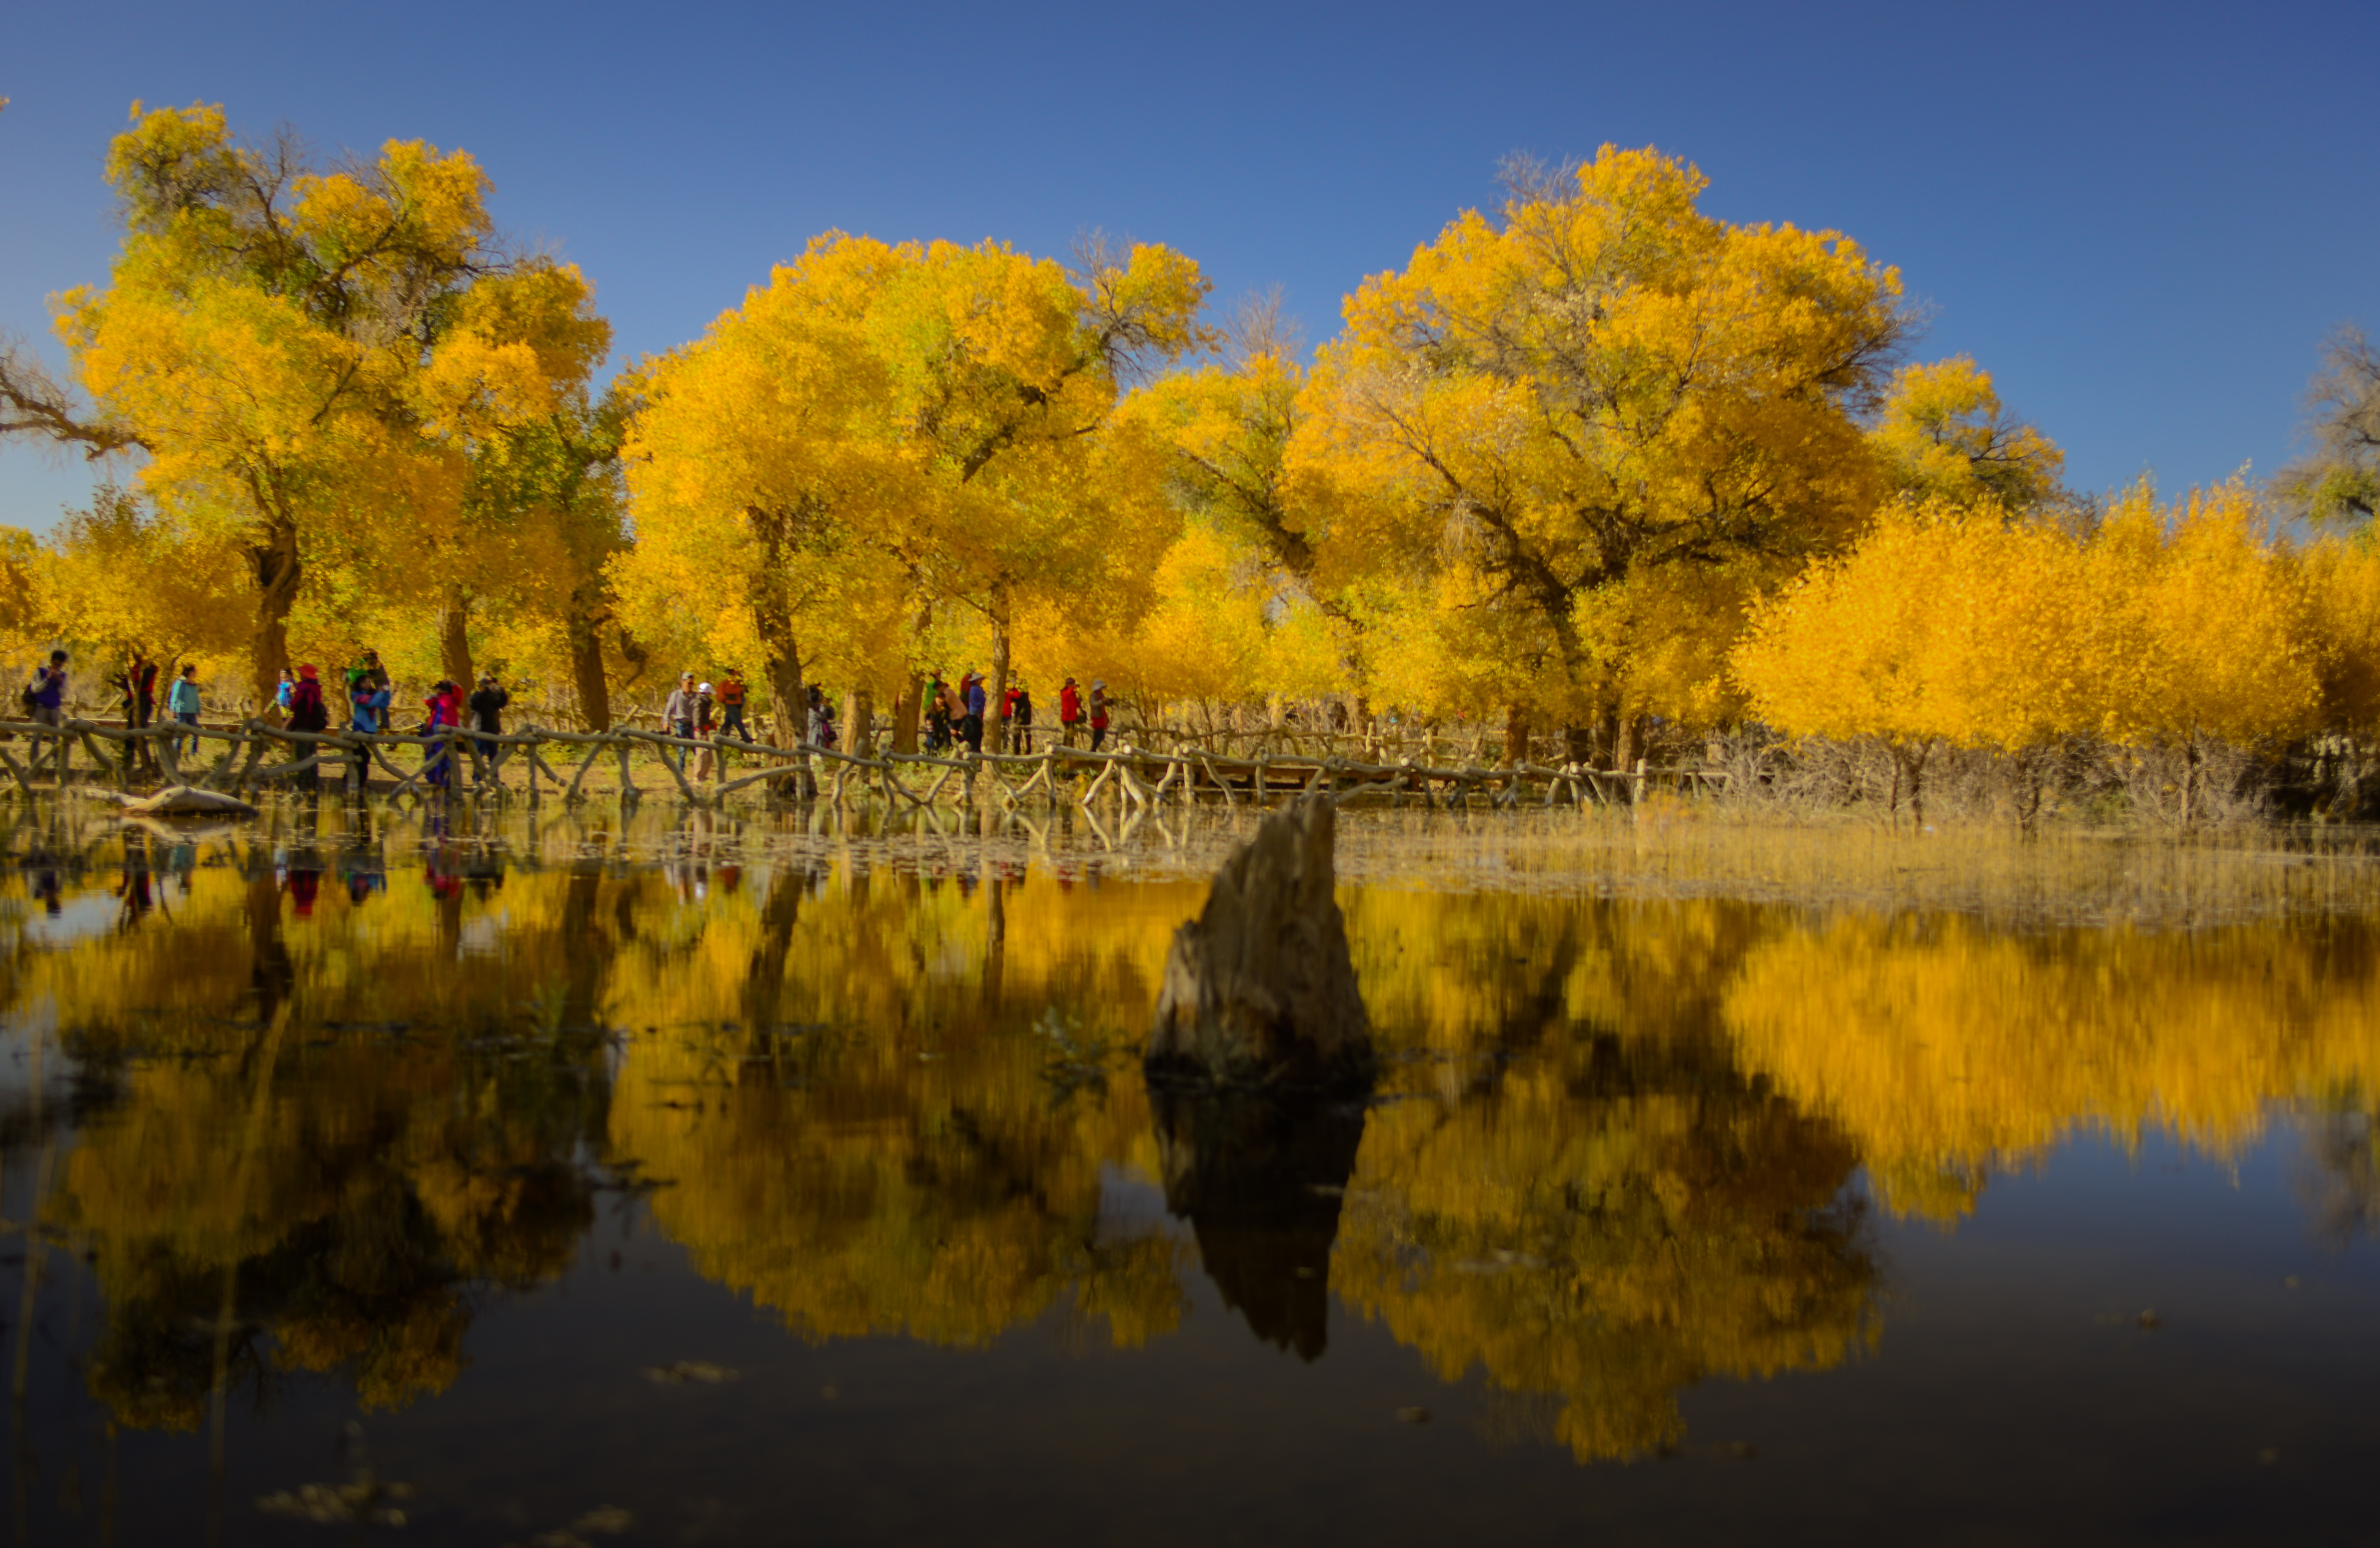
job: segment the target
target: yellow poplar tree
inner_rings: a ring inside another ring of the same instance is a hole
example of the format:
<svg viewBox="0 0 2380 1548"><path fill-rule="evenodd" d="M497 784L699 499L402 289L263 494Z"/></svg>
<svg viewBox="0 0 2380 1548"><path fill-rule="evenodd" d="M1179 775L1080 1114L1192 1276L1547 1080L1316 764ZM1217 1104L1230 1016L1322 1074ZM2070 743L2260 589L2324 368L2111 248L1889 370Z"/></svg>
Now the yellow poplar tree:
<svg viewBox="0 0 2380 1548"><path fill-rule="evenodd" d="M870 338L892 377L898 430L927 482L910 552L930 593L978 612L990 627L989 702L997 705L1007 685L1019 606L1081 597L1106 577L1104 556L1116 543L1148 536L1117 530L1113 485L1100 479L1102 433L1113 419L1124 375L1208 346L1212 337L1196 319L1209 286L1193 260L1160 245L1135 245L1121 254L1095 245L1072 272L1053 260L1033 258L995 241L966 247L938 241L891 280L869 323ZM1132 520L1165 519L1158 506L1135 500ZM987 728L997 749L999 722Z"/></svg>
<svg viewBox="0 0 2380 1548"><path fill-rule="evenodd" d="M1673 565L1725 573L1737 598L1847 538L1883 490L1859 417L1877 400L1884 366L1905 330L1898 277L1839 233L1726 224L1695 208L1706 181L1692 166L1655 152L1606 149L1573 176L1523 176L1499 220L1468 212L1400 271L1372 277L1347 304L1345 335L1326 350L1309 392L1318 451L1351 485L1378 493L1397 514L1379 532L1360 531L1365 569L1396 575L1409 598L1446 614L1434 632L1471 676L1512 675L1558 719L1598 723L1623 755L1633 716L1693 712L1660 677L1631 682L1630 661L1685 623L1663 611L1641 617L1604 605L1609 592Z"/></svg>
<svg viewBox="0 0 2380 1548"><path fill-rule="evenodd" d="M614 564L631 615L653 636L730 662L755 652L778 713L798 716L805 697L805 669L825 659L871 684L902 666L901 616L911 587L899 542L924 495L892 417L894 385L869 336L870 317L889 282L919 264L919 250L830 233L713 323L702 339L641 367L634 388L639 400L624 450L638 542Z"/></svg>
<svg viewBox="0 0 2380 1548"><path fill-rule="evenodd" d="M478 324L470 294L482 280L552 268L514 261L498 247L485 207L487 178L469 155L393 140L374 160L320 169L287 137L259 146L235 141L219 106L143 111L135 104L133 126L111 145L105 174L120 198L126 234L107 287L72 290L59 299L57 326L97 412L86 421L12 368L0 388L19 409L31 397L50 415L35 431L95 450L138 449L140 488L172 519L211 526L237 541L249 572L250 674L259 701L267 701L288 652L288 627L312 567L359 555L404 560L378 576L435 572L438 542L454 535L468 486L468 438L473 428L546 411L551 364L531 342Z"/></svg>
<svg viewBox="0 0 2380 1548"><path fill-rule="evenodd" d="M1990 375L1966 356L1930 364L1910 363L1895 372L1872 436L1896 487L1909 495L1967 506L1991 502L2012 513L2033 509L2056 495L2064 454L2037 430L2014 419L2002 405Z"/></svg>

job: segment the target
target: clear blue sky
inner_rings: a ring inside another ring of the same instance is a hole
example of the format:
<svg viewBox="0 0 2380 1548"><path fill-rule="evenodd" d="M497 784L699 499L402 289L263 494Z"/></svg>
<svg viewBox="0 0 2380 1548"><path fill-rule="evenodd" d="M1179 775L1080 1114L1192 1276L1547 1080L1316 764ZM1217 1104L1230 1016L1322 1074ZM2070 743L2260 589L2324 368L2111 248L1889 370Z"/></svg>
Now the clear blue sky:
<svg viewBox="0 0 2380 1548"><path fill-rule="evenodd" d="M48 342L46 295L103 278L115 239L100 164L130 103L221 102L246 131L293 125L322 148L368 150L395 136L468 148L492 175L501 223L580 263L618 330L616 362L683 342L820 229L1013 243L1061 254L1087 227L1177 245L1207 265L1220 299L1279 284L1313 341L1337 331L1341 299L1367 274L1400 265L1460 209L1494 201L1497 161L1516 149L1556 158L1649 142L1700 165L1715 214L1842 229L1895 266L1932 317L1922 357L1970 352L1995 373L2005 398L2067 447L2072 481L2102 489L2152 471L2168 490L2286 460L2321 336L2345 320L2380 330L2380 147L2368 78L2380 51L2380 6L636 6L140 4L17 9L0 64L0 327ZM89 476L17 447L0 452L0 521L46 528Z"/></svg>

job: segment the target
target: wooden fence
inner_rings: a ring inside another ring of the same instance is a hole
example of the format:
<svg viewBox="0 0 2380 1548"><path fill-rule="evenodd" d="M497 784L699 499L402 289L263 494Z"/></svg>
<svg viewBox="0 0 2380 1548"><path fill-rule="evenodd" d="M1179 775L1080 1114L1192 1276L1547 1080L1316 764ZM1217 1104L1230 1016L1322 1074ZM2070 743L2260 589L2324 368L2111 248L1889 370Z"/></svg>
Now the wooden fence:
<svg viewBox="0 0 2380 1548"><path fill-rule="evenodd" d="M395 783L385 794L423 796L443 787L477 796L507 792L504 771L516 768L531 798L550 789L565 801L584 798L583 783L607 754L616 759L621 794L637 797L631 753L651 750L683 800L706 805L754 786L771 795L845 802L870 798L923 808L941 801L1089 806L1108 797L1141 808L1211 798L1232 806L1320 789L1343 801L1368 797L1427 806L1572 807L1633 802L1657 785L1690 793L1717 791L1729 775L1698 768L1597 771L1582 765L1438 766L1418 762L1370 763L1335 756L1234 757L1200 750L1159 751L1125 746L1099 752L1056 746L1035 754L858 754L801 743L790 748L722 737L700 740L629 728L589 734L530 728L494 736L455 727L426 735L297 731L251 719L228 726L166 723L131 728L78 717L58 725L0 720L0 731L24 739L25 757L0 741L0 762L16 793L64 787L77 776L128 791L141 784L185 785L248 798L263 787L335 780L350 798L365 795L375 765ZM686 773L693 754L711 750L722 776L698 782ZM390 756L410 749L421 762L408 773ZM729 773L730 755L757 760L757 770ZM547 755L577 765L566 776ZM201 746L221 747L209 762Z"/></svg>

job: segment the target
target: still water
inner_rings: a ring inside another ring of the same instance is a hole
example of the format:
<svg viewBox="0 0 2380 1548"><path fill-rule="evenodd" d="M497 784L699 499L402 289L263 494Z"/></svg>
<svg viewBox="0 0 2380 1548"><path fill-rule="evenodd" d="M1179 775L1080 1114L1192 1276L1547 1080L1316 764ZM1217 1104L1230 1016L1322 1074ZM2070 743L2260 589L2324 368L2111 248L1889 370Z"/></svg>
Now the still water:
<svg viewBox="0 0 2380 1548"><path fill-rule="evenodd" d="M2380 925L2369 848L2275 835L2198 853L2132 840L2034 847L1408 814L1342 817L1342 906L1388 1072L1375 1099L1279 1123L1154 1111L1136 1062L1168 942L1245 818L883 829L808 814L342 812L285 805L247 827L124 825L73 806L12 811L0 835L0 1354L11 1370L8 1521L15 1542L319 1542L381 1533L435 1542L2374 1542L2380 1379Z"/></svg>

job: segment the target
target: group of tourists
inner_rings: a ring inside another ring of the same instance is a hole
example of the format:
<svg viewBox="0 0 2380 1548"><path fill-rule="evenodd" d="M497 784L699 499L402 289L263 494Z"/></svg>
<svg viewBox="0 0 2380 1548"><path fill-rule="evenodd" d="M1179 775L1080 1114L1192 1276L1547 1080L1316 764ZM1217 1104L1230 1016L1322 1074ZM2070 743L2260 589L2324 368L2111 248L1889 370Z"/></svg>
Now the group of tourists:
<svg viewBox="0 0 2380 1548"><path fill-rule="evenodd" d="M942 752L963 743L970 751L981 753L987 722L988 689L981 673L968 670L953 689L939 671L932 676L926 695L926 751ZM1064 678L1059 693L1060 746L1077 748L1083 732L1087 727L1090 750L1101 750L1111 723L1105 681L1095 678L1087 696L1071 675ZM1008 750L1024 755L1032 752L1035 709L1029 689L1021 682L1008 686L998 708L998 719L1005 728Z"/></svg>
<svg viewBox="0 0 2380 1548"><path fill-rule="evenodd" d="M316 664L281 669L274 703L287 730L328 734L336 716L332 691L344 702L344 730L371 736L393 732L394 683L376 651L366 649L330 691ZM924 750L942 753L960 746L980 754L988 723L997 721L1011 752L1032 752L1037 711L1027 685L1011 684L994 707L983 674L970 669L953 686L939 670L931 675L924 699ZM747 719L749 688L739 668L729 667L715 686L684 671L666 701L662 716L668 735L702 745L693 752L691 778L715 777L714 740L753 741ZM448 678L434 683L423 701L424 718L412 734L427 737L455 727L470 732L481 757L495 759L510 695L493 673L483 673L472 692ZM1106 683L1094 678L1087 693L1069 675L1057 694L1060 745L1101 750L1111 725ZM55 649L20 690L18 710L23 719L54 726L62 725L69 655ZM111 683L121 691L126 725L143 727L152 722L159 668L136 650ZM204 705L197 665L185 663L169 686L166 709L175 721L196 729ZM805 742L832 750L839 741L834 708L819 685L809 685L801 726ZM447 747L427 750L425 783L443 788L454 779ZM303 786L319 783L313 768L296 775ZM355 754L359 774L371 754L360 749ZM200 739L192 734L186 747L194 751Z"/></svg>

